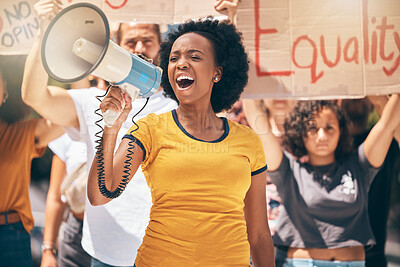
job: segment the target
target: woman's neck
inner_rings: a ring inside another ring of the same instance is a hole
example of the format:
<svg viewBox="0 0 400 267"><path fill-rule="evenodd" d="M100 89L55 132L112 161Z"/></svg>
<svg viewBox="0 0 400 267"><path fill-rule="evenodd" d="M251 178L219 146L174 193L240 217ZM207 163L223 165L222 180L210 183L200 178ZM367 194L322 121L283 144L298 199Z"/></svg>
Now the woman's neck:
<svg viewBox="0 0 400 267"><path fill-rule="evenodd" d="M211 139L217 136L217 139L220 135L221 131L224 131L223 121L216 115L211 106L206 108L202 108L190 106L180 105L176 111L178 119L180 123L189 133L198 138Z"/></svg>
<svg viewBox="0 0 400 267"><path fill-rule="evenodd" d="M309 164L313 166L323 166L331 164L335 162L335 156L333 155L322 156L309 154Z"/></svg>

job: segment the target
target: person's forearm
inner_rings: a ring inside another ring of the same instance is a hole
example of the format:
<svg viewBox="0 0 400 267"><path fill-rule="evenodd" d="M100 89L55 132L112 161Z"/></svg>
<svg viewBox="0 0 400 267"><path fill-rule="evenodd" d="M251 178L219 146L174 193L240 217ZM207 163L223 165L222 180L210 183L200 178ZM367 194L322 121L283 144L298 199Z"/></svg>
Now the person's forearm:
<svg viewBox="0 0 400 267"><path fill-rule="evenodd" d="M388 101L383 109L381 118L377 123L372 129L364 143L364 151L366 156L368 160L372 166L377 167L381 166L386 156L388 150L396 131L399 127L400 123L400 116L397 114L400 114L400 100L398 94L393 94Z"/></svg>
<svg viewBox="0 0 400 267"><path fill-rule="evenodd" d="M393 131L393 133L398 126L399 126L400 122L400 116L397 114L400 114L400 102L399 95L397 94L393 94L389 99L385 106L384 106L380 120L382 124L386 127L388 127L388 131Z"/></svg>
<svg viewBox="0 0 400 267"><path fill-rule="evenodd" d="M45 219L45 221L43 239L43 241L50 242L54 242L52 243L56 244L60 226L62 221L63 216L66 206L66 204L62 203L61 200L58 200L53 196L48 195L46 202Z"/></svg>
<svg viewBox="0 0 400 267"><path fill-rule="evenodd" d="M389 96L385 95L381 95L377 96L368 96L369 101L370 100L379 116L381 117L382 115L383 110L387 102L388 102ZM395 140L399 143L400 143L400 124L396 129L394 135Z"/></svg>
<svg viewBox="0 0 400 267"><path fill-rule="evenodd" d="M48 194L46 202L45 221L43 239L43 245L57 248L57 242L60 226L62 221L63 215L66 205L59 200L55 199L55 197L50 192ZM49 249L44 251L43 250L41 263L41 267L57 267L57 260L53 250Z"/></svg>
<svg viewBox="0 0 400 267"><path fill-rule="evenodd" d="M269 239L268 237L266 237L261 240L259 245L253 245L251 251L251 256L253 264L254 267L273 267L275 266L275 262L273 244L272 240L269 235Z"/></svg>
<svg viewBox="0 0 400 267"><path fill-rule="evenodd" d="M282 161L283 155L282 149L280 144L278 140L272 132L267 114L263 109L262 111L261 105L259 101L249 100L243 100L243 110L249 124L253 130L253 131L257 133L264 147L265 154L269 171L273 171L277 169L280 165Z"/></svg>
<svg viewBox="0 0 400 267"><path fill-rule="evenodd" d="M113 128L105 127L103 134L102 151L99 153L102 153L103 164L103 171L105 182L106 188L110 191L114 191L118 185L119 181L114 182L113 169L114 153L115 147L118 131L114 130ZM98 181L98 154L97 153L92 164L88 179L87 192L90 203L95 206L105 204L111 200L103 196L99 190Z"/></svg>
<svg viewBox="0 0 400 267"><path fill-rule="evenodd" d="M41 101L45 99L44 95L48 94L47 88L48 76L42 64L40 51L41 45L41 38L43 34L39 28L36 38L32 47L28 55L26 60L24 73L21 91L22 98L25 103L36 109L40 108Z"/></svg>
<svg viewBox="0 0 400 267"><path fill-rule="evenodd" d="M388 127L394 131L393 136L399 144L400 142L400 115L399 117L400 111L400 98L399 94L394 94L389 98L388 103L389 101L391 102L386 109L386 105L382 108L382 112L381 117L385 116L385 120L389 122L389 123ZM386 111L387 115L384 113Z"/></svg>

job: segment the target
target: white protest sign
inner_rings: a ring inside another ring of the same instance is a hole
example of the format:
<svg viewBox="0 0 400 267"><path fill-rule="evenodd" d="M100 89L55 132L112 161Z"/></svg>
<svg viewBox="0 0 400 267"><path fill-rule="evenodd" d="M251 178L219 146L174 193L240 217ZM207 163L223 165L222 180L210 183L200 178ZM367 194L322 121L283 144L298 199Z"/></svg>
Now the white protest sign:
<svg viewBox="0 0 400 267"><path fill-rule="evenodd" d="M148 23L170 24L183 22L188 19L202 17L210 15L222 15L213 9L215 0L192 1L186 0L154 0L150 2L145 0L62 0L64 7L74 4L85 2L94 4L103 10L110 22L121 22L134 21ZM33 7L37 0L0 0L0 55L8 55L27 54L32 44L38 28L38 24Z"/></svg>
<svg viewBox="0 0 400 267"><path fill-rule="evenodd" d="M359 0L355 1L337 0L278 1L266 0L242 0L238 12L238 27L244 33L245 44L251 60L249 83L245 91L245 97L258 98L262 97L281 98L326 98L359 97L369 94L384 94L396 92L400 92L400 1L394 0Z"/></svg>
<svg viewBox="0 0 400 267"><path fill-rule="evenodd" d="M0 9L0 54L7 55L16 55L27 54L36 35L38 27L38 22L33 7L35 0L1 0Z"/></svg>

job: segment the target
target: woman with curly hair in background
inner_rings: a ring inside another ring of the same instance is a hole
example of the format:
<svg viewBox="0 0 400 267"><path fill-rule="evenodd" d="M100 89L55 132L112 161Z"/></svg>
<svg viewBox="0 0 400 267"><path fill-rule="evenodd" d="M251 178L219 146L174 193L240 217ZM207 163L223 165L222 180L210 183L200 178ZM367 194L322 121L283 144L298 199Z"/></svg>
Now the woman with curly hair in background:
<svg viewBox="0 0 400 267"><path fill-rule="evenodd" d="M250 266L250 255L255 266L274 266L272 241L267 222L265 197L266 165L264 152L258 136L248 128L215 115L224 110L228 110L239 98L248 79L247 73L248 69L247 56L243 48L241 35L231 23L206 18L181 24L177 31L170 33L166 42L162 44L160 52L161 66L164 70L161 83L166 95L180 103L177 109L160 115L151 114L139 121L125 136L114 156L114 150L116 134L131 109L131 100L119 88L113 87L101 104L102 112L110 108L122 112L114 125L105 129L103 135L104 158L105 184L109 191L118 190L124 169L126 154L133 150L129 180L140 164L151 189L153 201L149 224L135 262L136 266ZM96 159L89 174L88 196L92 205L103 205L111 200L99 191ZM127 106L121 106L124 99Z"/></svg>
<svg viewBox="0 0 400 267"><path fill-rule="evenodd" d="M374 238L368 222L367 206L368 190L387 153L395 132L400 127L400 117L394 114L400 114L400 97L396 94L390 98L385 107L380 120L371 131L363 144L353 151L347 120L340 108L333 101L303 101L298 103L292 113L286 118L284 126L285 132L283 139L285 151L272 133L268 120L259 102L248 100L244 102L244 110L250 125L259 134L264 145L268 150L266 157L272 182L277 186L284 208L281 212L273 241L279 250L287 250L287 256L283 266L365 266L365 258L364 247L374 243ZM309 161L305 163L296 159L308 155Z"/></svg>

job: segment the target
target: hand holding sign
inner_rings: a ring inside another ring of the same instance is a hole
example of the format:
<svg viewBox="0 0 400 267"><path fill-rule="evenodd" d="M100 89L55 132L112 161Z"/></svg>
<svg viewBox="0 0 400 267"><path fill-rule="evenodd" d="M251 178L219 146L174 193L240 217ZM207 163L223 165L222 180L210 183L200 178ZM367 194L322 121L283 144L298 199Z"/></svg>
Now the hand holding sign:
<svg viewBox="0 0 400 267"><path fill-rule="evenodd" d="M39 0L34 6L35 11L39 20L39 24L41 29L44 30L48 25L53 18L57 15L59 11L63 9L63 8L61 0Z"/></svg>
<svg viewBox="0 0 400 267"><path fill-rule="evenodd" d="M238 0L217 0L214 4L215 10L219 12L224 11L228 12L227 13L228 18L231 22L236 23L235 18L236 20L236 16L238 4Z"/></svg>

